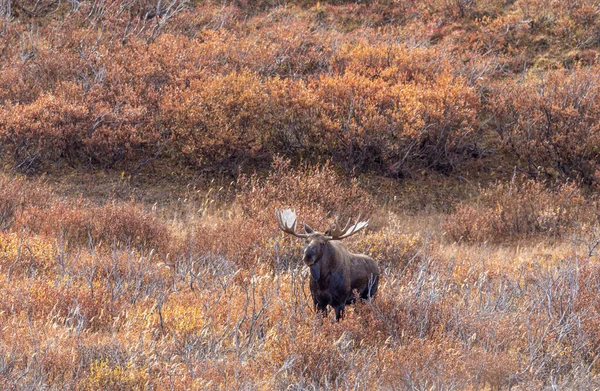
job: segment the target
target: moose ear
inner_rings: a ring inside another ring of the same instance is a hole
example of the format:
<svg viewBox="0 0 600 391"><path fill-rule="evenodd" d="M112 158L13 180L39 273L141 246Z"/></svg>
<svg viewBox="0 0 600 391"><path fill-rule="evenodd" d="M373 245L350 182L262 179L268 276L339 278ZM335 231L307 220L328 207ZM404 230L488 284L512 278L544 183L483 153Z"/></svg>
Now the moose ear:
<svg viewBox="0 0 600 391"><path fill-rule="evenodd" d="M306 233L311 234L315 231L311 228L311 227L306 224L304 224L304 228Z"/></svg>

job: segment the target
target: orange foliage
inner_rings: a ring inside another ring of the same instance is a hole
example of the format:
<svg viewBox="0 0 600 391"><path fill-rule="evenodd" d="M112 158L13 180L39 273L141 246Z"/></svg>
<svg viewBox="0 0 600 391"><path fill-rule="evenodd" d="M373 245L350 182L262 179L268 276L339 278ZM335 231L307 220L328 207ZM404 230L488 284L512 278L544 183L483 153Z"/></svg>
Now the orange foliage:
<svg viewBox="0 0 600 391"><path fill-rule="evenodd" d="M525 169L533 176L543 175L552 177L580 179L588 183L597 183L596 177L600 128L597 119L600 114L600 80L598 76L598 67L578 68L570 72L562 70L549 73L540 78L533 74L528 76L525 81L504 83L491 92L490 106L495 116L495 127L502 138L506 150L516 156Z"/></svg>
<svg viewBox="0 0 600 391"><path fill-rule="evenodd" d="M476 203L464 203L458 206L457 210L447 218L444 224L445 229L452 239L479 242L487 241L500 242L513 239L523 239L542 234L547 236L558 237L565 236L577 229L595 223L594 205L586 201L579 188L572 184L565 184L554 190L548 189L541 183L529 180L523 183L511 184L500 183L482 191Z"/></svg>
<svg viewBox="0 0 600 391"><path fill-rule="evenodd" d="M74 167L134 169L153 168L236 175L225 196L207 194L201 206L191 202L183 208L104 198L97 203L80 196L58 195L40 180L0 174L0 389L257 389L599 389L600 328L597 201L569 179L597 186L599 133L598 56L600 21L597 1L520 0L346 1L269 0L203 1L114 0L88 2L12 1L0 4L0 147L4 165L28 174ZM302 243L281 233L273 217L275 208L295 207L300 219L323 231L334 217L373 217L370 229L347 240L349 250L374 256L382 270L378 297L349 309L343 322L317 316L309 300L308 273L300 261ZM372 184L364 172L401 177L433 175L451 182L508 175L513 169L536 179L491 185L444 217L439 235L407 233L394 191L366 191ZM549 254L553 262L487 264L488 242L509 247L515 242L560 241L573 238L573 250ZM446 256L448 240L478 243L482 254L459 242L450 245L468 254ZM563 180L552 189L540 180Z"/></svg>

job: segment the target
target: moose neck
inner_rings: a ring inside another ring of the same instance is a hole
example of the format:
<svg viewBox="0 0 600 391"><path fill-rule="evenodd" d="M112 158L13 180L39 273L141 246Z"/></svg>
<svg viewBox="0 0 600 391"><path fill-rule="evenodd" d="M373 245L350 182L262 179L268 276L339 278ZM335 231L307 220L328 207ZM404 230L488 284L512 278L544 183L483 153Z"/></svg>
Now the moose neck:
<svg viewBox="0 0 600 391"><path fill-rule="evenodd" d="M330 270L337 266L338 260L336 256L335 257L336 250L333 243L331 241L327 241L323 249L323 252L321 256L321 261L322 265L327 267Z"/></svg>

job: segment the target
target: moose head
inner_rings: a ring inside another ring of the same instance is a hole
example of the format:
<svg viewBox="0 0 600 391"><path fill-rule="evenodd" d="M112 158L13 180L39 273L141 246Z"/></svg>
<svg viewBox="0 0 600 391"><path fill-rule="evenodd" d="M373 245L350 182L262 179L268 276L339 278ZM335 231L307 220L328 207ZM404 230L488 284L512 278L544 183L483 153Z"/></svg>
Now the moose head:
<svg viewBox="0 0 600 391"><path fill-rule="evenodd" d="M368 226L368 221L359 221L360 215L354 225L350 225L351 220L350 218L343 228L339 228L337 216L333 225L323 233L314 230L306 224L304 224L304 229L306 233L298 233L296 229L297 221L295 212L289 209L281 210L276 209L276 216L280 229L284 232L305 240L305 245L303 253L303 260L306 265L310 267L311 274L316 281L320 279L319 268L315 266L322 257L324 252L327 248L328 241L335 240L341 240L351 236L359 232Z"/></svg>

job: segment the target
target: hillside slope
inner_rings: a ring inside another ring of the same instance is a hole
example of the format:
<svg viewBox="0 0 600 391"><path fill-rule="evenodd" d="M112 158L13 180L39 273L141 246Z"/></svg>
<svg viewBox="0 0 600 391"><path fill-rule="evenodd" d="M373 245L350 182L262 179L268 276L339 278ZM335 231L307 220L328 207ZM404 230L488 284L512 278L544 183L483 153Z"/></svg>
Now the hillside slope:
<svg viewBox="0 0 600 391"><path fill-rule="evenodd" d="M598 123L598 80L597 51L600 43L598 9L594 1L471 1L459 0L346 3L271 2L191 3L184 1L39 2L11 1L10 13L2 19L0 50L0 141L9 162L23 172L38 172L57 165L98 168L139 169L160 160L174 166L237 174L238 169L267 168L275 155L317 163L330 159L349 173L368 172L402 178L424 169L442 173L499 171L509 175L515 165L529 175L596 182Z"/></svg>
<svg viewBox="0 0 600 391"><path fill-rule="evenodd" d="M600 222L599 181L600 89L600 9L596 1L510 0L470 0L325 2L252 0L226 2L131 0L3 0L0 9L0 389L15 390L367 390L380 389L493 390L600 389ZM312 306L301 242L279 231L273 210L294 207L301 221L324 231L336 216L370 219L368 229L344 241L350 251L372 255L382 271L377 298L348 308L342 322L319 316Z"/></svg>

